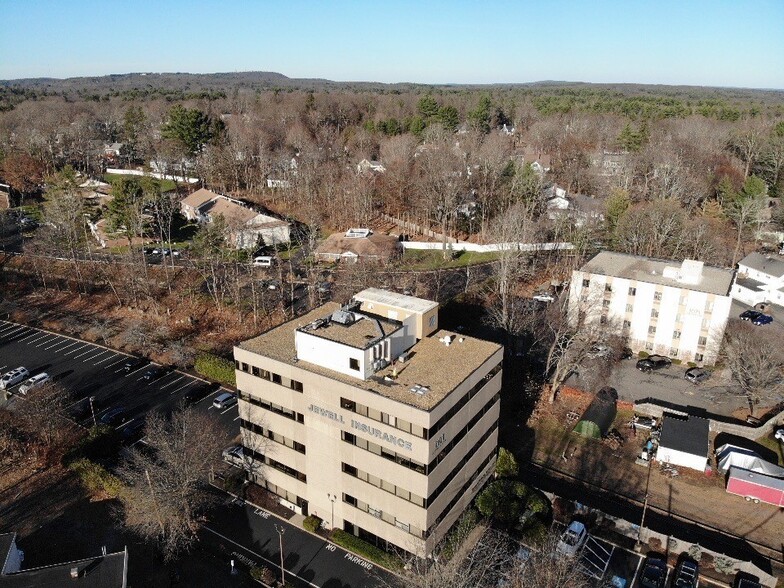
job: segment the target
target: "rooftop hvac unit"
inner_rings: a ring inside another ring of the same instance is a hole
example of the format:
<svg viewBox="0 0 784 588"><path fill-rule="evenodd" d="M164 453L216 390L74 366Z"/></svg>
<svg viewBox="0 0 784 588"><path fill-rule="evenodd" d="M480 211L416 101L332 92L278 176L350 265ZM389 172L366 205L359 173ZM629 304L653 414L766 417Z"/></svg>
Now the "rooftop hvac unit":
<svg viewBox="0 0 784 588"><path fill-rule="evenodd" d="M373 361L372 365L374 372L376 372L382 369L388 365L388 363L385 359L381 358L374 361Z"/></svg>
<svg viewBox="0 0 784 588"><path fill-rule="evenodd" d="M345 232L345 237L350 238L364 238L368 237L371 233L370 229L366 228L350 228Z"/></svg>
<svg viewBox="0 0 784 588"><path fill-rule="evenodd" d="M348 326L356 322L356 317L354 313L342 310L337 310L331 315L331 320L336 323Z"/></svg>

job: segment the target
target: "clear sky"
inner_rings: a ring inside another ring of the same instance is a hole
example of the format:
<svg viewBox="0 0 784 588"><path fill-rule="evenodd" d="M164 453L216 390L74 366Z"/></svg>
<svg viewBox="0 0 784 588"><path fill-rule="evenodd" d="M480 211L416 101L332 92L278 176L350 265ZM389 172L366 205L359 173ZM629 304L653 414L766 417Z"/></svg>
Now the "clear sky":
<svg viewBox="0 0 784 588"><path fill-rule="evenodd" d="M292 77L326 78L330 80L435 83L508 83L550 80L730 86L784 89L784 0L416 0L280 0L275 2L263 0L0 0L0 78L84 76L134 72L178 72L273 71Z"/></svg>

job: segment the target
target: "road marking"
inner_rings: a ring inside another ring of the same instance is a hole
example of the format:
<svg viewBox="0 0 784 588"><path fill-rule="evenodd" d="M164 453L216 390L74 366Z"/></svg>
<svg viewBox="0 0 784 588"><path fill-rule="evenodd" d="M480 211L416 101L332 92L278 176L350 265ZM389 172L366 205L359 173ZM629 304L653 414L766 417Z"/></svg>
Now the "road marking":
<svg viewBox="0 0 784 588"><path fill-rule="evenodd" d="M15 332L19 331L24 330L24 327L16 327L16 328L3 334L3 337L9 336L7 338L9 339L13 337Z"/></svg>
<svg viewBox="0 0 784 588"><path fill-rule="evenodd" d="M64 339L60 338L60 340L44 348L44 350L51 350L61 345L66 345L54 352L56 353L68 347L76 344L76 342L73 342L69 339Z"/></svg>
<svg viewBox="0 0 784 588"><path fill-rule="evenodd" d="M61 348L54 351L54 353L59 353L69 348L80 344L80 342L76 341L68 344ZM60 344L56 344L49 348L44 348L47 349L47 350L58 346Z"/></svg>
<svg viewBox="0 0 784 588"><path fill-rule="evenodd" d="M90 345L88 344L89 349L88 350L84 352L74 356L73 359L76 359L83 356L93 352L94 350L94 348Z"/></svg>
<svg viewBox="0 0 784 588"><path fill-rule="evenodd" d="M183 385L170 392L171 395L173 395L187 387L192 385L195 381L194 380L190 380L190 381Z"/></svg>
<svg viewBox="0 0 784 588"><path fill-rule="evenodd" d="M249 553L265 561L274 568L280 568L280 562L276 563L225 536L205 525L203 528L213 534ZM286 571L286 575L295 577L301 581L314 588L320 588L319 586L310 582L291 571L287 567Z"/></svg>
<svg viewBox="0 0 784 588"><path fill-rule="evenodd" d="M0 330L0 334L4 335L9 332L20 327L13 325L9 325Z"/></svg>
<svg viewBox="0 0 784 588"><path fill-rule="evenodd" d="M174 384L186 377L183 375L180 376L180 377L167 384L166 384L163 386L161 386L161 390L168 387L169 386Z"/></svg>
<svg viewBox="0 0 784 588"><path fill-rule="evenodd" d="M116 357L116 355L114 352L110 352L112 353L107 357L93 364L94 365L98 365L108 360Z"/></svg>
<svg viewBox="0 0 784 588"><path fill-rule="evenodd" d="M16 342L21 342L31 337L33 337L39 332L33 329L32 331L31 329L31 333L20 339Z"/></svg>
<svg viewBox="0 0 784 588"><path fill-rule="evenodd" d="M239 414L237 417L233 419L233 422L238 420L240 418Z"/></svg>
<svg viewBox="0 0 784 588"><path fill-rule="evenodd" d="M231 406L225 410L226 411L221 412L221 415L225 414L231 410L231 409L235 407L233 405Z"/></svg>
<svg viewBox="0 0 784 588"><path fill-rule="evenodd" d="M103 369L108 369L120 363L125 361L127 359L126 356L120 355L120 358L116 361L103 367ZM118 370L114 372L117 373L121 370Z"/></svg>
<svg viewBox="0 0 784 588"><path fill-rule="evenodd" d="M80 343L80 345L69 351L64 354L65 355L70 355L70 354L80 350L87 346L86 344Z"/></svg>
<svg viewBox="0 0 784 588"><path fill-rule="evenodd" d="M47 333L47 338L46 338L36 345L36 347L40 347L47 344L51 343L52 339L48 338L49 336ZM54 337L55 340L59 339L57 338L59 337ZM33 341L29 342L32 343Z"/></svg>
<svg viewBox="0 0 784 588"><path fill-rule="evenodd" d="M103 355L109 351L105 350L101 350L96 354L88 357L83 360L85 363Z"/></svg>

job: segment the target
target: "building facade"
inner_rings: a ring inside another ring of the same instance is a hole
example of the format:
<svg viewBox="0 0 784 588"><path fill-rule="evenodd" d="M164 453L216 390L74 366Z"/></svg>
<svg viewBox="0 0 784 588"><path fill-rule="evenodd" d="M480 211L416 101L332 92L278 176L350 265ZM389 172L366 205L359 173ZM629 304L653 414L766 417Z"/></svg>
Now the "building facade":
<svg viewBox="0 0 784 588"><path fill-rule="evenodd" d="M730 292L734 274L732 270L706 266L701 261L685 260L679 267L667 261L604 251L598 254L580 269L573 272L569 298L569 317L572 324L593 323L606 323L608 329L622 335L633 352L643 351L689 362L712 365L717 359L731 306Z"/></svg>
<svg viewBox="0 0 784 588"><path fill-rule="evenodd" d="M370 288L356 295L346 307L331 302L235 347L242 439L250 478L276 495L281 503L298 512L320 516L325 527L339 528L380 545L390 544L418 555L427 555L444 536L493 472L496 456L503 347L499 345L438 329L438 306L435 302Z"/></svg>

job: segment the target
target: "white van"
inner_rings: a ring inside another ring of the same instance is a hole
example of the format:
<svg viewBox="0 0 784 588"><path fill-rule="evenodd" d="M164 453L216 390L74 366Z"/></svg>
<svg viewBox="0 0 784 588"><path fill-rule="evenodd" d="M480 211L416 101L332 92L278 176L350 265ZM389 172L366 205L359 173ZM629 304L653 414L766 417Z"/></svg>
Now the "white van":
<svg viewBox="0 0 784 588"><path fill-rule="evenodd" d="M30 376L29 371L24 367L21 366L4 374L0 379L0 389L7 389L21 382Z"/></svg>
<svg viewBox="0 0 784 588"><path fill-rule="evenodd" d="M259 267L268 267L266 268L272 267L274 258L271 256L258 256L253 258L253 265Z"/></svg>
<svg viewBox="0 0 784 588"><path fill-rule="evenodd" d="M23 395L32 390L41 386L45 384L50 380L50 376L46 372L35 375L27 380L21 385L19 389L19 393Z"/></svg>

